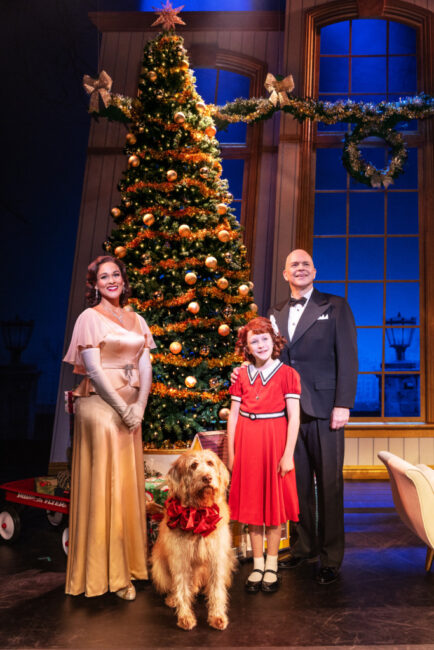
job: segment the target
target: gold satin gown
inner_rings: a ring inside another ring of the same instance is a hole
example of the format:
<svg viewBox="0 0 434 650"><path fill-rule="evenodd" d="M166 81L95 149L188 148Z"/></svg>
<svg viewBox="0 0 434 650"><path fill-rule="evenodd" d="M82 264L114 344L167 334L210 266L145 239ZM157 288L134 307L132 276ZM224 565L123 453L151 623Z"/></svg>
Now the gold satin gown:
<svg viewBox="0 0 434 650"><path fill-rule="evenodd" d="M143 447L141 427L132 432L125 426L116 411L95 392L89 379L85 378L76 390L71 487L69 548L65 592L72 595L98 596L108 591L114 592L125 587L131 579L148 579ZM125 329L94 309L87 309L80 315L75 326L70 347L64 360L75 365L75 372L86 374L79 350L86 347L99 347L101 352L101 364L112 385L127 404L136 401L139 385L137 362L145 347L155 348L150 331L144 320L137 315L136 328L132 331Z"/></svg>

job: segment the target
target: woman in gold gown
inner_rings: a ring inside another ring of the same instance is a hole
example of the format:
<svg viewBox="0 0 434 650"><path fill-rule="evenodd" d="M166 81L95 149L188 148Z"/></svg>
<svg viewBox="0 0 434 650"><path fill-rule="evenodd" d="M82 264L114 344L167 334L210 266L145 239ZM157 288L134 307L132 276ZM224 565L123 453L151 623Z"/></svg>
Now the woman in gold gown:
<svg viewBox="0 0 434 650"><path fill-rule="evenodd" d="M90 307L81 313L76 322L69 348L64 360L74 365L74 372L85 376L76 391L71 488L69 549L65 592L72 595L97 596L109 591L126 600L135 599L135 589L131 580L148 578L144 473L141 424L152 382L150 351L155 346L150 330L143 318L134 312L124 310L130 291L124 264L119 259L101 255L88 266L86 298Z"/></svg>

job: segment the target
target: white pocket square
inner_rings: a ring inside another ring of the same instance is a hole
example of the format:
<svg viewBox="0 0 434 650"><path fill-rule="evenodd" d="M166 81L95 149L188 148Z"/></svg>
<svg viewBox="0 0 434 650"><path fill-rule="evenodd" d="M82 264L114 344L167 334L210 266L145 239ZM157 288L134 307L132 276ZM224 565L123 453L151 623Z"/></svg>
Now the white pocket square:
<svg viewBox="0 0 434 650"><path fill-rule="evenodd" d="M328 314L324 314L320 316L319 316L317 320L325 320L329 319L329 315Z"/></svg>

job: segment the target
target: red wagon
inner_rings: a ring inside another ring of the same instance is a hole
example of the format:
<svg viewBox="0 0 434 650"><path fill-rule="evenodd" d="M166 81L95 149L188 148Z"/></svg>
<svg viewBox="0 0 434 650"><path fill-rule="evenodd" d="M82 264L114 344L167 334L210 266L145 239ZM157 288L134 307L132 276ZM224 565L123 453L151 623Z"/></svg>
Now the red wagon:
<svg viewBox="0 0 434 650"><path fill-rule="evenodd" d="M27 506L39 508L45 510L47 518L51 525L58 527L62 525L62 545L66 554L68 550L69 528L64 523L69 513L69 497L42 493L35 491L35 478L29 478L0 484L0 489L5 490L5 502L0 507L0 537L6 542L13 542L18 538L21 528L21 519L19 513L23 506Z"/></svg>

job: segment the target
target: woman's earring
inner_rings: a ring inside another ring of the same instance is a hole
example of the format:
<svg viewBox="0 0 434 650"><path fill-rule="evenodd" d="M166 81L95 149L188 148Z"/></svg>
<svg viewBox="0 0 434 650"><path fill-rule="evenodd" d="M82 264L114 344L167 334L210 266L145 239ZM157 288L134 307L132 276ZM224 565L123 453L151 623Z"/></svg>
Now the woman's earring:
<svg viewBox="0 0 434 650"><path fill-rule="evenodd" d="M97 287L95 287L95 299L98 300L99 298L99 292Z"/></svg>
<svg viewBox="0 0 434 650"><path fill-rule="evenodd" d="M122 290L121 294L122 293L123 296L125 293L125 285L124 283Z"/></svg>

